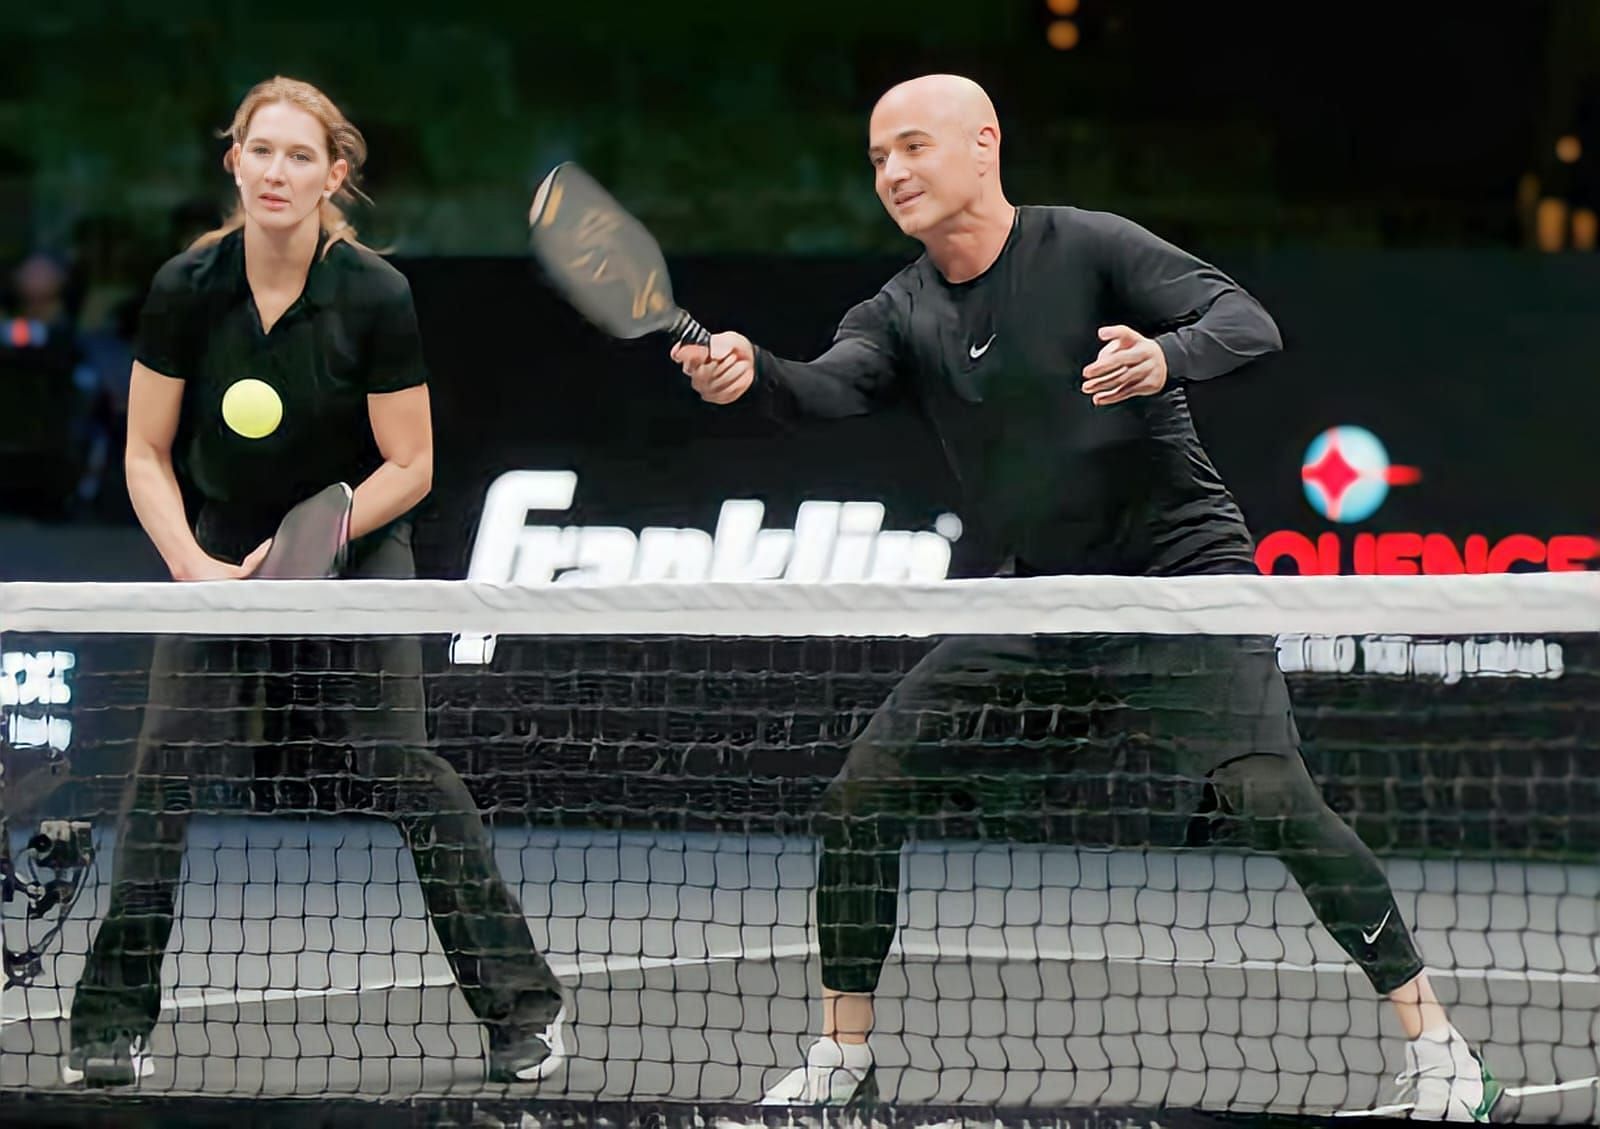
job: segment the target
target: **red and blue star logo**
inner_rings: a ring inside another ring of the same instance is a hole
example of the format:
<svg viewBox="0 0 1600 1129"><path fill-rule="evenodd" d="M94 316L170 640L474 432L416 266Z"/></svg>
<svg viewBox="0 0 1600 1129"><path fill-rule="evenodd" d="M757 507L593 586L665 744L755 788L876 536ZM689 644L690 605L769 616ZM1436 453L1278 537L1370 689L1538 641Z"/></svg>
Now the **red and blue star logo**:
<svg viewBox="0 0 1600 1129"><path fill-rule="evenodd" d="M1360 522L1375 513L1385 500L1391 486L1415 484L1421 477L1418 467L1393 465L1382 442L1371 432L1362 427L1346 425L1329 428L1314 439L1305 453L1301 475L1306 496L1311 506L1320 514L1334 522L1347 523Z"/></svg>

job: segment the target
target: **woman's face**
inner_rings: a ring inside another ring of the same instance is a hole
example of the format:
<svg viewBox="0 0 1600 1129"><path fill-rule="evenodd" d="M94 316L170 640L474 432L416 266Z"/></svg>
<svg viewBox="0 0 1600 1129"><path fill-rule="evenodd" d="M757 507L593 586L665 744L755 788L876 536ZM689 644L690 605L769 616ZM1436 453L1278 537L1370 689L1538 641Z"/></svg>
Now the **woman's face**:
<svg viewBox="0 0 1600 1129"><path fill-rule="evenodd" d="M321 201L339 188L348 172L345 160L329 161L326 131L316 117L301 108L282 102L265 105L255 111L248 125L244 142L235 146L235 172L246 216L266 230L290 230L317 214Z"/></svg>

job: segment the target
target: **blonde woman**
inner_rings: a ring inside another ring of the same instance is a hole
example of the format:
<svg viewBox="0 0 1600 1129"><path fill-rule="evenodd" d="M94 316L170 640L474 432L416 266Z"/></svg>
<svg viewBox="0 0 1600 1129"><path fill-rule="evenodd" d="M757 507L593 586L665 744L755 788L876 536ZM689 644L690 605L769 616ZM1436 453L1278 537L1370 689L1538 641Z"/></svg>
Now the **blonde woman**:
<svg viewBox="0 0 1600 1129"><path fill-rule="evenodd" d="M433 453L427 375L409 286L400 273L358 242L341 206L356 198L366 142L327 96L304 82L278 77L252 88L236 112L225 162L240 196L233 216L160 268L141 316L130 389L126 479L137 516L176 581L248 578L264 558L277 523L298 502L337 481L355 485L347 576L398 579L414 577L409 513L430 491ZM518 901L498 874L481 818L460 776L427 747L419 645L415 638L264 640L171 637L158 640L152 662L150 699L120 814L112 901L74 999L66 1080L94 1085L130 1084L155 1070L146 1044L159 1013L161 965L171 929L189 816L243 790L271 789L273 810L364 810L395 823L410 849L431 919L468 1003L488 1027L490 1078L503 1082L537 1081L562 1062L565 995L532 941ZM191 523L174 465L183 464L202 503Z"/></svg>

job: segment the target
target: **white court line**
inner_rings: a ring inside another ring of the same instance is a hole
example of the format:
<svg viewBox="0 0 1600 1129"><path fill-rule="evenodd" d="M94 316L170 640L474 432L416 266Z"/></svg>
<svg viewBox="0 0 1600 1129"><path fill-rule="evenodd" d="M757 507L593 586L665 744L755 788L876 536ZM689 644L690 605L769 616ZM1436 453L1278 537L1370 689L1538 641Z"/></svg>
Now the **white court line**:
<svg viewBox="0 0 1600 1129"><path fill-rule="evenodd" d="M197 992L188 992L180 999L171 994L162 994L160 1012L182 1012L221 1006L318 998L339 998L406 988L449 987L455 984L453 977L429 980L380 982L360 986L319 989L254 989L248 990L202 989ZM68 1012L58 1007L0 1018L0 1027L22 1022L68 1018ZM62 990L57 988L52 994L59 1000Z"/></svg>
<svg viewBox="0 0 1600 1129"><path fill-rule="evenodd" d="M1168 959L1143 956L1112 955L1102 951L1043 951L983 945L965 947L959 950L941 950L932 945L914 944L898 949L906 955L941 957L955 959L1016 960L1062 962L1097 962L1142 965L1166 968L1260 971L1281 971L1317 974L1344 974L1360 970L1353 961L1301 963L1258 959L1230 962L1184 958ZM1472 969L1429 968L1430 973L1441 978L1478 981L1543 983L1600 986L1600 974L1540 970Z"/></svg>
<svg viewBox="0 0 1600 1129"><path fill-rule="evenodd" d="M1506 1088L1504 1092L1506 1096L1520 1099L1526 1097L1581 1089L1600 1086L1600 1075L1558 1083L1533 1085Z"/></svg>
<svg viewBox="0 0 1600 1129"><path fill-rule="evenodd" d="M1111 956L1103 952L1058 951L1041 953L991 946L976 946L942 951L934 946L914 943L897 949L905 956L960 960L1095 962L1203 970L1291 972L1318 975L1348 975L1358 970L1353 962L1317 962L1309 964L1262 960L1232 962ZM819 952L815 944L795 944L691 956L651 957L619 955L564 958L546 955L557 976L646 971L663 968L703 966L744 961L766 962L809 958ZM401 989L446 988L454 986L453 976L377 982L357 986L319 989L204 989L186 992L182 998L164 993L160 1010L180 1013L200 1008L318 998L336 998ZM1600 974L1490 969L1473 969L1437 972L1437 976L1479 981L1542 983L1600 986ZM67 1013L58 1006L50 1010L0 1018L0 1027L23 1021L65 1018ZM1594 1080L1584 1080L1568 1088L1580 1088ZM51 994L59 1000L60 988Z"/></svg>
<svg viewBox="0 0 1600 1129"><path fill-rule="evenodd" d="M1520 1099L1528 1097L1583 1089L1600 1086L1600 1075L1556 1083L1527 1085L1518 1087L1507 1087L1503 1092L1505 1097ZM1412 1107L1411 1102L1355 1111L1336 1111L1333 1116L1338 1117L1391 1117L1408 1112Z"/></svg>
<svg viewBox="0 0 1600 1129"><path fill-rule="evenodd" d="M453 975L438 977L374 982L353 987L243 990L215 988L186 991L181 998L171 993L163 993L160 1011L179 1013L198 1009L245 1004L262 1004L304 999L337 998L402 989L447 988L455 986ZM551 968L558 976L647 970L655 968L713 964L746 960L775 960L807 956L815 946L778 946L766 952L716 953L701 957L582 957L575 961L546 956ZM23 1021L67 1018L67 1012L58 1005L53 1009L0 1018L0 1027ZM52 993L59 1000L59 989Z"/></svg>
<svg viewBox="0 0 1600 1129"><path fill-rule="evenodd" d="M1360 1110L1339 1110L1334 1112L1332 1116L1337 1117L1383 1117L1387 1118L1394 1117L1408 1113L1412 1110L1414 1103L1401 1103Z"/></svg>

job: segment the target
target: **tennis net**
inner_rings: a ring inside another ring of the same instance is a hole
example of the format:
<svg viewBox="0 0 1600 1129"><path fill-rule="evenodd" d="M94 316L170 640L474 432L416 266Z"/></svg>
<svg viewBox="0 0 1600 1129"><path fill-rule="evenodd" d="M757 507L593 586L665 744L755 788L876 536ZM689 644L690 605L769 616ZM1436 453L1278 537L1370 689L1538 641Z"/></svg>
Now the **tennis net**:
<svg viewBox="0 0 1600 1129"><path fill-rule="evenodd" d="M1383 1108L1406 1052L1398 1021L1344 940L1387 923L1341 919L1330 934L1298 881L1283 808L1241 802L1295 736L1317 793L1372 851L1450 1019L1510 1093L1499 1112L1527 1121L1592 1120L1600 1065L1600 585L1590 573L1432 578L1070 578L952 581L920 586L752 584L509 587L437 582L0 585L0 783L6 826L1 1087L37 1111L83 1102L226 1103L292 1097L351 1103L358 1121L402 1106L448 1119L649 1107L658 1119L778 1117L757 1102L805 1057L823 1022L821 987L876 988L872 1048L879 1101L901 1124L953 1110L1034 1123L1127 1115L1161 1124L1220 1114L1320 1115ZM563 1056L538 1083L493 1080L487 1019L543 988L534 961L560 982ZM136 1040L134 1085L86 1091L71 1052L94 1040ZM1286 680L1294 725L1273 714Z"/></svg>

